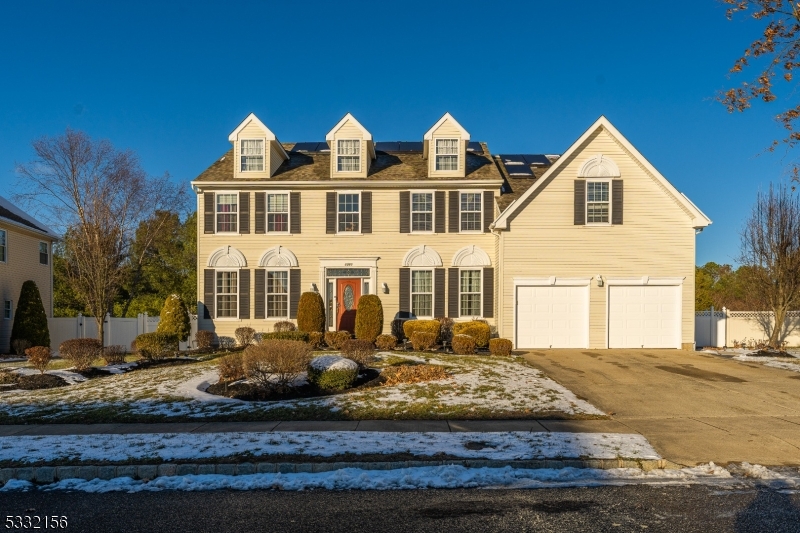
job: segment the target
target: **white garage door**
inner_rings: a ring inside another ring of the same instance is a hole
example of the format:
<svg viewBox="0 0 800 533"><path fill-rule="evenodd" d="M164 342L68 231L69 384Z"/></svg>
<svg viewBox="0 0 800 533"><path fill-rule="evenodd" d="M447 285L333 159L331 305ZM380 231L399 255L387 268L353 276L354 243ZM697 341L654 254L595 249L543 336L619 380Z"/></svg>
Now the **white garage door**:
<svg viewBox="0 0 800 533"><path fill-rule="evenodd" d="M609 286L609 348L680 348L681 286Z"/></svg>
<svg viewBox="0 0 800 533"><path fill-rule="evenodd" d="M586 348L588 344L588 286L517 286L516 341L518 348Z"/></svg>

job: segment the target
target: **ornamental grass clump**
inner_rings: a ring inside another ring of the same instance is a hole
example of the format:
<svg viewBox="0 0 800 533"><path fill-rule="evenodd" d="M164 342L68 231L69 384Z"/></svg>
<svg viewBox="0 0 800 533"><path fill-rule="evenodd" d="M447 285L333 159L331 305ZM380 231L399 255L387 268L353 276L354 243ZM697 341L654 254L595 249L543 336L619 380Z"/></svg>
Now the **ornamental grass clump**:
<svg viewBox="0 0 800 533"><path fill-rule="evenodd" d="M355 362L359 365L359 368L367 368L369 364L375 360L375 347L371 341L363 339L349 339L342 344L342 356Z"/></svg>
<svg viewBox="0 0 800 533"><path fill-rule="evenodd" d="M324 303L320 294L316 292L304 292L301 296L298 302L297 317L297 326L300 331L308 332L312 332L316 331L321 332L325 332L325 312Z"/></svg>
<svg viewBox="0 0 800 533"><path fill-rule="evenodd" d="M191 325L188 310L181 296L173 294L166 298L165 302L160 314L160 319L157 327L156 332L162 334L175 335L179 341L185 342L188 338L191 332Z"/></svg>
<svg viewBox="0 0 800 533"><path fill-rule="evenodd" d="M415 383L446 379L449 377L444 368L439 365L419 364L421 365L405 365L391 366L383 370L380 375L381 383L386 386L391 386L406 383Z"/></svg>
<svg viewBox="0 0 800 533"><path fill-rule="evenodd" d="M373 343L383 329L384 318L383 313L382 303L379 297L373 294L361 296L358 302L358 306L355 319L355 335L356 339L366 340Z"/></svg>
<svg viewBox="0 0 800 533"><path fill-rule="evenodd" d="M234 333L236 341L239 346L247 346L253 343L256 334L255 330L251 327L245 327L236 328Z"/></svg>
<svg viewBox="0 0 800 533"><path fill-rule="evenodd" d="M452 348L454 353L460 355L471 355L475 353L476 347L476 342L474 338L468 335L460 334L453 335Z"/></svg>
<svg viewBox="0 0 800 533"><path fill-rule="evenodd" d="M376 338L375 343L376 347L380 350L386 350L384 351L392 350L396 348L398 342L397 338L393 335L380 335Z"/></svg>
<svg viewBox="0 0 800 533"><path fill-rule="evenodd" d="M135 340L137 352L143 358L150 361L160 360L173 356L178 351L179 345L179 339L176 334L168 333L151 332L138 335Z"/></svg>
<svg viewBox="0 0 800 533"><path fill-rule="evenodd" d="M245 375L252 384L271 392L284 392L294 387L296 379L306 370L311 360L311 349L307 342L291 340L266 340L259 344L248 346L243 353L243 367Z"/></svg>
<svg viewBox="0 0 800 533"><path fill-rule="evenodd" d="M37 346L26 349L25 352L29 363L43 375L52 358L52 352L49 346L48 347L40 346Z"/></svg>
<svg viewBox="0 0 800 533"><path fill-rule="evenodd" d="M310 363L307 370L308 381L321 390L326 391L341 391L352 387L358 376L358 364L347 358L331 355L314 358Z"/></svg>
<svg viewBox="0 0 800 533"><path fill-rule="evenodd" d="M467 335L475 339L476 346L481 348L487 346L490 338L491 332L490 327L486 322L474 320L473 321L463 322L458 322L453 325L453 335Z"/></svg>
<svg viewBox="0 0 800 533"><path fill-rule="evenodd" d="M435 346L437 337L435 333L421 331L417 331L412 334L411 339L412 346L415 351L424 351L429 350Z"/></svg>
<svg viewBox="0 0 800 533"><path fill-rule="evenodd" d="M243 354L240 352L236 352L222 357L217 360L217 368L219 375L219 380L223 382L230 382L239 380L245 377L244 363Z"/></svg>
<svg viewBox="0 0 800 533"><path fill-rule="evenodd" d="M76 370L85 370L91 366L94 361L102 356L102 344L98 339L84 338L79 339L73 339L62 342L59 349L60 356L73 364Z"/></svg>
<svg viewBox="0 0 800 533"><path fill-rule="evenodd" d="M330 331L325 333L325 342L331 349L336 350L340 350L344 342L352 338L350 332L346 331L338 331L332 332Z"/></svg>
<svg viewBox="0 0 800 533"><path fill-rule="evenodd" d="M489 340L489 350L491 355L502 356L510 356L512 352L512 341L508 339L500 338L494 338Z"/></svg>

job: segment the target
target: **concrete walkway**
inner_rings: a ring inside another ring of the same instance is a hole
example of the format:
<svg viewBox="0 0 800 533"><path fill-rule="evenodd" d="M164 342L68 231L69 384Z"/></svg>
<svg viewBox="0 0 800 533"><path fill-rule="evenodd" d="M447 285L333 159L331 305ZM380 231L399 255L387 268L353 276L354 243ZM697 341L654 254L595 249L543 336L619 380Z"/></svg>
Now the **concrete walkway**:
<svg viewBox="0 0 800 533"><path fill-rule="evenodd" d="M723 464L744 461L766 465L800 465L800 373L767 367L759 363L743 362L712 354L672 350L543 350L529 352L525 358L552 378L605 412L628 433L642 433L665 459L684 465L692 465L712 461Z"/></svg>

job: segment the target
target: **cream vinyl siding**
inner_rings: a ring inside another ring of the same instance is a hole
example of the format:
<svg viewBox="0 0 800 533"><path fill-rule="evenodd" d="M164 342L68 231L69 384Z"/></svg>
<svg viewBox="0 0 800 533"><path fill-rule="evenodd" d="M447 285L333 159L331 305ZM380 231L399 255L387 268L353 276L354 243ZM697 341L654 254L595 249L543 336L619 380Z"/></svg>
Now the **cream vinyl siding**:
<svg viewBox="0 0 800 533"><path fill-rule="evenodd" d="M366 178L368 173L371 162L369 151L368 141L363 139L364 135L361 129L349 120L338 129L334 135L334 139L331 144L331 177L336 178ZM338 172L337 159L338 140L354 140L360 138L360 168L359 172Z"/></svg>
<svg viewBox="0 0 800 533"><path fill-rule="evenodd" d="M594 133L530 199L510 220L508 230L502 232L499 252L502 271L500 336L514 339L514 277L595 277L598 273L604 277L683 277L681 339L685 346L694 342L694 303L695 233L690 215L604 128ZM624 186L624 223L620 225L577 226L573 224L574 184L581 166L587 159L600 154L609 157L619 166ZM590 286L590 321L589 342L590 348L605 348L607 344L607 286L601 287L593 280Z"/></svg>
<svg viewBox="0 0 800 533"><path fill-rule="evenodd" d="M454 124L452 120L446 119L432 134L432 138L429 144L428 149L429 175L432 177L465 177L465 161L468 139L463 139L461 130ZM454 138L460 139L459 148L458 167L458 171L436 171L436 139L452 139Z"/></svg>
<svg viewBox="0 0 800 533"><path fill-rule="evenodd" d="M255 284L253 270L258 268L258 262L266 250L279 245L288 249L296 255L301 273L301 292L309 291L311 283L315 284L324 296L325 287L320 284L320 258L356 259L379 256L376 282L369 290L381 298L384 309L384 332L389 334L392 320L399 307L399 271L406 253L412 248L423 244L433 248L441 257L444 268L449 268L457 251L468 245L476 245L486 252L494 263L495 238L491 233L477 234L399 234L399 190L373 189L365 187L359 191L372 191L372 233L356 235L326 235L326 189L304 190L300 191L302 206L302 233L298 235L220 235L199 233L198 246L198 300L203 302L204 286L203 270L207 268L209 256L217 249L230 245L243 253L247 260L247 268L251 270L251 318L255 299ZM251 319L247 320L215 321L214 328L218 335L233 336L235 328L250 325L257 331L271 331L275 320ZM211 321L203 319L201 314L200 329L212 329ZM198 220L203 221L203 201L198 201ZM382 288L384 282L388 284L389 294L384 294ZM486 319L490 324L495 325L495 319ZM239 189L253 192L257 189ZM482 192L486 187L475 189ZM445 192L450 189L435 189ZM466 190L462 186L456 190Z"/></svg>
<svg viewBox="0 0 800 533"><path fill-rule="evenodd" d="M284 161L284 159L275 142L270 142L269 157L269 162L270 176L274 175L274 174Z"/></svg>
<svg viewBox="0 0 800 533"><path fill-rule="evenodd" d="M257 123L251 122L239 132L237 140L234 143L234 171L237 179L265 179L271 176L270 168L271 168L270 162L275 161L276 157L271 157L272 150L270 142L266 140L265 133ZM264 171L260 172L241 172L241 139L259 139L263 141L264 145ZM278 156L279 165L282 160Z"/></svg>
<svg viewBox="0 0 800 533"><path fill-rule="evenodd" d="M10 348L9 344L13 319L16 314L21 289L24 282L32 279L37 285L47 316L52 318L52 240L38 233L25 231L21 228L0 221L0 230L6 230L7 251L6 262L0 262L0 311L6 300L12 300L12 320L5 320L0 312L0 353L8 353ZM39 263L39 242L48 242L49 259L47 266Z"/></svg>

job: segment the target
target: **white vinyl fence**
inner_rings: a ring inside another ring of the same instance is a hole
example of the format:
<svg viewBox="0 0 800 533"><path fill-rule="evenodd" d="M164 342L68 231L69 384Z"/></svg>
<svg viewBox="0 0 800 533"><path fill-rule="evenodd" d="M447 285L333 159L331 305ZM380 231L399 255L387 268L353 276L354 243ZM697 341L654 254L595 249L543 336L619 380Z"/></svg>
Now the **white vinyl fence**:
<svg viewBox="0 0 800 533"><path fill-rule="evenodd" d="M739 343L751 341L756 342L768 340L771 334L774 322L774 316L772 312L762 311L731 311L724 308L718 312L713 307L709 310L696 312L695 321L695 343L698 348L706 346L713 347L733 347L735 343ZM800 346L800 311L792 311L787 314L781 333L781 341L792 347Z"/></svg>
<svg viewBox="0 0 800 533"><path fill-rule="evenodd" d="M121 345L130 350L131 342L141 333L155 332L161 317L156 316L152 317L145 313L135 318L121 318L105 315L103 346ZM77 317L57 318L48 318L48 324L52 348L56 353L62 341L78 338L97 338L97 325L94 317L79 315ZM190 315L191 331L188 341L180 343L180 350L188 350L196 347L197 315Z"/></svg>

